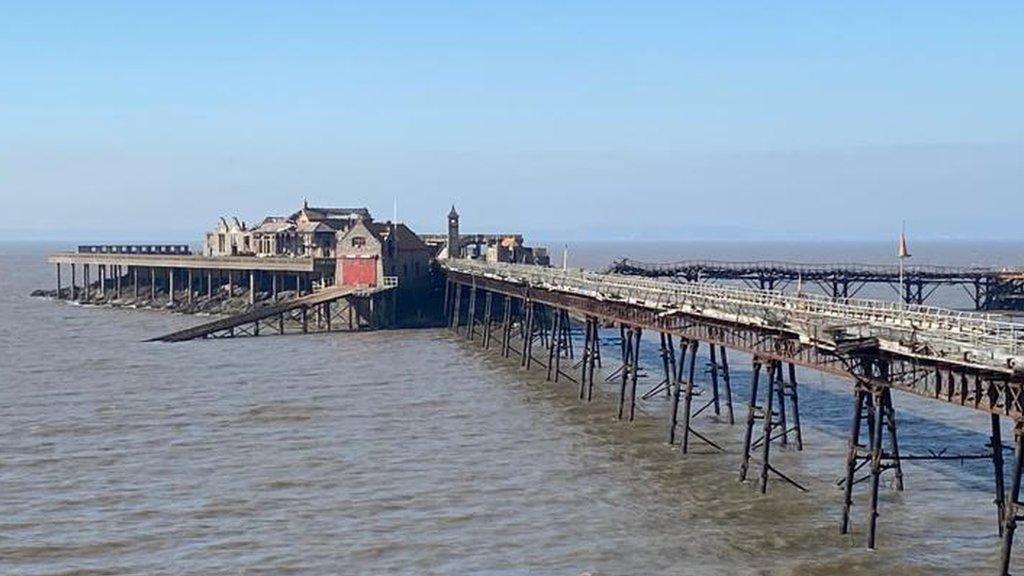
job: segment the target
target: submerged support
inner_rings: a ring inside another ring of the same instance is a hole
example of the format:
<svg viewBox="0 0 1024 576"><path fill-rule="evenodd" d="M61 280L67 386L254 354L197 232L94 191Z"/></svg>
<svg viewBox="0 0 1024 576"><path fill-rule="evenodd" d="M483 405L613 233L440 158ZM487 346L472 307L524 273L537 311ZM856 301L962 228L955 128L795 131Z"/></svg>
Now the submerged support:
<svg viewBox="0 0 1024 576"><path fill-rule="evenodd" d="M489 289L485 294L485 298L483 322L483 342L482 344L485 349L489 349L491 340L493 294Z"/></svg>
<svg viewBox="0 0 1024 576"><path fill-rule="evenodd" d="M855 481L855 474L858 468L857 462L861 424L865 414L865 410L868 399L868 391L859 384L855 387L854 396L854 407L848 444L848 450L846 464L846 471L844 483L844 502L840 530L840 534L847 534L849 530L850 511L852 507L852 492Z"/></svg>
<svg viewBox="0 0 1024 576"><path fill-rule="evenodd" d="M462 283L456 283L454 293L454 297L452 305L452 310L450 322L450 328L457 334L459 331L459 327L461 311L462 289Z"/></svg>
<svg viewBox="0 0 1024 576"><path fill-rule="evenodd" d="M1004 528L1002 520L1005 515L1005 488L1003 446L1000 419L999 415L991 414L991 427L990 446L992 450L992 459L994 471L995 487L995 494L994 503L997 509L998 526L999 534L1002 537Z"/></svg>
<svg viewBox="0 0 1024 576"><path fill-rule="evenodd" d="M686 340L680 337L680 347L681 352L679 360L680 367L678 373L676 369L676 356L671 334L662 334L667 344L667 352L669 358L666 366L668 382L671 393L672 406L670 412L670 418L668 434L668 444L674 444L678 418L678 410L680 395L680 382L678 374L682 372L685 361L688 344Z"/></svg>
<svg viewBox="0 0 1024 576"><path fill-rule="evenodd" d="M584 344L580 365L581 369L579 397L582 400L585 396L588 402L592 399L595 365L598 343L598 321L596 317L587 316L585 319Z"/></svg>
<svg viewBox="0 0 1024 576"><path fill-rule="evenodd" d="M475 286L470 286L467 310L467 326L466 339L472 341L474 337L476 318L476 300L477 290Z"/></svg>
<svg viewBox="0 0 1024 576"><path fill-rule="evenodd" d="M759 358L754 357L752 365L753 369L750 390L750 398L748 406L748 413L744 436L743 451L739 478L741 482L746 480L749 467L752 434L755 422L759 418L758 413L760 409L757 405L757 396L762 363Z"/></svg>
<svg viewBox="0 0 1024 576"><path fill-rule="evenodd" d="M629 421L633 421L635 417L635 412L637 396L636 395L639 371L639 359L642 330L639 326L633 330L633 350L631 354L632 366L630 372L630 384L631 388L630 401Z"/></svg>
<svg viewBox="0 0 1024 576"><path fill-rule="evenodd" d="M1002 541L1000 560L1000 576L1009 576L1009 569L1014 541L1014 537L1018 521L1024 519L1020 514L1020 494L1022 474L1024 463L1024 423L1016 422L1014 430L1014 440L1015 446L1013 467L1011 476L1010 495L1003 518Z"/></svg>
<svg viewBox="0 0 1024 576"><path fill-rule="evenodd" d="M683 427L681 445L681 452L684 454L688 453L689 443L689 438L691 430L690 420L691 422L692 399L694 395L694 380L695 374L696 354L699 347L699 341L695 340L690 340L688 344L687 348L682 351L683 356L689 355L689 359L687 377L682 381L683 417Z"/></svg>
<svg viewBox="0 0 1024 576"><path fill-rule="evenodd" d="M513 303L512 298L504 295L503 299L501 355L503 357L509 358L510 350L512 323L512 307Z"/></svg>
<svg viewBox="0 0 1024 576"><path fill-rule="evenodd" d="M553 376L557 381L557 376L554 372L557 358L561 353L558 334L560 330L561 314L561 310L555 310L552 320L551 327L551 338L550 345L548 349L548 359L546 375L546 380L551 381Z"/></svg>
<svg viewBox="0 0 1024 576"><path fill-rule="evenodd" d="M725 346L719 346L721 374L726 398L726 404L728 416L728 421L731 426L735 423L732 397L731 382L731 378L729 368L727 352Z"/></svg>
<svg viewBox="0 0 1024 576"><path fill-rule="evenodd" d="M617 413L617 418L621 420L624 413L626 394L626 389L630 379L629 373L632 361L634 331L632 327L628 327L625 325L620 325L620 347L622 358L622 364L620 370L620 390Z"/></svg>
<svg viewBox="0 0 1024 576"><path fill-rule="evenodd" d="M869 480L869 501L867 547L874 550L877 538L877 526L881 477L886 470L895 470L895 489L903 490L902 471L896 433L896 423L891 388L861 381L856 384L854 395L854 412L852 416L845 475L843 480L844 502L840 531L845 534L849 531L850 515L853 502L852 494L853 486L864 480ZM860 438L861 428L865 422L868 435L866 454L861 454ZM887 367L883 364L877 363L867 369L885 374ZM858 479L855 473L866 465L869 471L867 476ZM884 437L887 433L889 437L888 451Z"/></svg>

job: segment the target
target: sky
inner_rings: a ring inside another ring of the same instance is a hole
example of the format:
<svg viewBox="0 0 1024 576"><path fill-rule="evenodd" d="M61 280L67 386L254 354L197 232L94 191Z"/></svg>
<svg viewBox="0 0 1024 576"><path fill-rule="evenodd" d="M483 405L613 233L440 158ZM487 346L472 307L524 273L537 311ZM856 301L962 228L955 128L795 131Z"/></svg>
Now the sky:
<svg viewBox="0 0 1024 576"><path fill-rule="evenodd" d="M441 231L450 205L456 204L466 231L515 231L557 240L850 240L891 238L905 219L909 234L919 239L1024 239L1024 2L568 2L173 2L2 2L0 50L0 238L87 241L195 241L223 215L254 222L268 214L289 214L306 199L311 205L368 206L380 220L397 216L421 232Z"/></svg>

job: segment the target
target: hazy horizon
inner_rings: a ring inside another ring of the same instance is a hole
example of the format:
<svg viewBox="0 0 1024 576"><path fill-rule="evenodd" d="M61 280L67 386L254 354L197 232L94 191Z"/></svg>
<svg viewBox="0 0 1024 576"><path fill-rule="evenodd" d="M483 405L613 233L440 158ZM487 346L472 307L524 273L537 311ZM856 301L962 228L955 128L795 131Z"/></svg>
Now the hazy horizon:
<svg viewBox="0 0 1024 576"><path fill-rule="evenodd" d="M1024 3L1004 2L969 5L924 3L831 5L799 1L771 7L645 3L623 8L579 2L497 5L484 8L460 5L304 3L301 7L223 3L211 6L186 2L167 6L71 3L45 10L26 4L9 5L0 24L0 60L10 80L0 92L0 238L87 241L195 241L223 215L251 221L292 211L306 199L313 205L368 206L378 219L390 219L396 199L399 219L421 232L441 231L450 204L459 207L465 230L521 232L531 237L582 240L870 240L894 237L903 219L914 239L1024 240L1020 219L1024 201L1024 73Z"/></svg>

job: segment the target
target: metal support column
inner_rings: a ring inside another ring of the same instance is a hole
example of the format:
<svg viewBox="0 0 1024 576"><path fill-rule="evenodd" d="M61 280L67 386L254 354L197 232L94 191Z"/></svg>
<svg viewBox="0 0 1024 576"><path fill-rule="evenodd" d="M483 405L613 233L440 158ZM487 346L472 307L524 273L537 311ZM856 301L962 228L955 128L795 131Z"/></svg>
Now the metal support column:
<svg viewBox="0 0 1024 576"><path fill-rule="evenodd" d="M1000 560L1000 576L1009 576L1009 569L1015 533L1018 521L1024 519L1020 513L1021 504L1020 499L1020 494L1022 474L1022 468L1024 468L1024 423L1016 422L1014 430L1015 456L1011 475L1010 496L1003 519L1002 542Z"/></svg>
<svg viewBox="0 0 1024 576"><path fill-rule="evenodd" d="M485 294L485 298L483 322L483 342L482 344L485 349L489 349L491 340L493 292L489 290Z"/></svg>

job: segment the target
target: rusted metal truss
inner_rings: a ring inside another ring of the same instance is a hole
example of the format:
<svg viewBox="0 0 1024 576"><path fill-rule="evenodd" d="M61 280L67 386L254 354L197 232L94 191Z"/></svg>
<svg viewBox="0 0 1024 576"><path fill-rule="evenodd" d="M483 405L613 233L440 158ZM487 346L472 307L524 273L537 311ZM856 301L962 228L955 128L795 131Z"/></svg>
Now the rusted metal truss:
<svg viewBox="0 0 1024 576"><path fill-rule="evenodd" d="M656 310L629 303L595 299L556 291L512 284L488 278L474 277L450 270L449 277L458 285L473 285L497 293L566 310L578 317L589 316L605 323L624 324L654 331L670 333L687 339L723 346L763 358L794 364L873 385L886 386L914 394L1009 417L1015 420L1024 420L1024 382L1004 372L989 371L953 363L945 364L914 357L897 356L874 348L858 349L845 354L801 341L792 334L743 323L731 322L684 313L666 315ZM864 368L884 361L890 368L887 376L881 377Z"/></svg>
<svg viewBox="0 0 1024 576"><path fill-rule="evenodd" d="M606 380L618 380L617 417L635 418L641 333L658 331L665 378L641 396L644 400L666 393L670 402L668 440L686 454L691 435L715 448L722 448L692 426L692 419L711 406L720 414L719 377L724 385L729 423L734 421L727 349L742 351L752 356L753 370L740 476L744 481L752 464L759 466L758 486L764 494L772 476L802 491L806 488L771 464L772 445L803 448L796 369L797 365L853 380L854 407L845 476L840 482L845 494L841 530L848 532L855 485L869 482L868 548L876 546L880 477L889 470L895 473L895 489L903 490L902 460L990 458L994 467L996 503L1002 546L999 575L1008 575L1016 523L1024 519L1020 490L1024 467L1024 400L1019 370L987 369L974 362L943 361L927 356L933 352L903 354L881 348L870 341L825 345L739 314L734 321L719 314L704 316L699 307L665 310L642 300L609 298L597 291L591 295L563 291L549 278L540 282L518 282L448 268L445 307L457 332L465 319L467 339L482 331L484 348L490 347L490 331L500 328L502 357L517 353L524 368L536 363L546 368L549 380L560 373L559 359L572 356L572 318L584 326L578 382L580 399L592 397L595 374L601 360L600 327L618 326L621 363ZM899 453L892 389L991 414L992 427L989 453L964 456L906 456ZM696 351L702 341L709 347L710 358L705 371L713 397L694 412ZM1009 488L1004 483L1003 444L1000 431L1001 416L1015 420L1015 457ZM536 341L547 350L547 362L533 356ZM483 319L477 317L479 298L485 301ZM500 320L492 314L495 301L500 301ZM1014 349L1017 335L1010 334ZM519 351L512 343L518 337Z"/></svg>
<svg viewBox="0 0 1024 576"><path fill-rule="evenodd" d="M772 261L733 262L706 260L694 260L656 264L625 259L616 262L608 268L609 273L654 278L668 278L684 282L715 280L734 280L752 288L772 290L783 290L797 282L818 287L821 292L834 298L853 298L868 284L890 285L899 298L910 304L924 304L939 286L958 286L963 288L977 310L1024 310L1024 272L982 267L906 266L902 275L897 266L862 264L814 264Z"/></svg>

